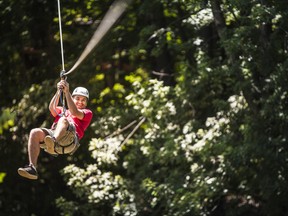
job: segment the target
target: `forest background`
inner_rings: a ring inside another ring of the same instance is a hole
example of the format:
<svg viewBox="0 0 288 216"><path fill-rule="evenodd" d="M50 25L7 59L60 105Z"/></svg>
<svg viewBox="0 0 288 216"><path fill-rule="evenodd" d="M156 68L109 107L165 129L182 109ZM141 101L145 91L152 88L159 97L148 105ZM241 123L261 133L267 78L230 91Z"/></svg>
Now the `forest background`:
<svg viewBox="0 0 288 216"><path fill-rule="evenodd" d="M90 91L89 107L93 110L94 118L77 152L73 155L53 157L41 151L38 168L39 181L25 180L17 174L17 169L27 163L27 141L30 130L35 127L49 127L53 121L48 110L48 104L55 91L61 68L57 2L45 0L0 1L0 33L1 37L0 68L0 215L18 216L35 215L84 215L195 216L201 215L222 216L277 216L288 215L287 201L288 197L288 147L287 143L288 119L287 53L288 49L288 3L284 0L180 0L133 0L123 15L83 63L67 79L72 89L77 86L86 86ZM71 68L96 30L113 1L107 0L70 0L61 2L62 25L66 68Z"/></svg>

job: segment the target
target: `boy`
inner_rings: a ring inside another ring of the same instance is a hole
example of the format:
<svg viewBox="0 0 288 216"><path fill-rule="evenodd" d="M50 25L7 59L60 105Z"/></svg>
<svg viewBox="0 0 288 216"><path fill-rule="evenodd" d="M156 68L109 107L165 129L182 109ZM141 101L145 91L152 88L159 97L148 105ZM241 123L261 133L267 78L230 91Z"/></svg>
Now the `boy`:
<svg viewBox="0 0 288 216"><path fill-rule="evenodd" d="M29 179L38 179L37 166L37 160L40 152L40 148L44 148L45 151L53 155L74 153L79 146L79 140L84 136L84 132L89 126L93 116L92 110L86 108L89 97L89 93L87 89L83 87L76 87L71 96L69 88L69 84L66 80L62 80L57 83L57 91L51 100L49 106L50 112L55 119L51 129L43 128L35 128L31 130L28 142L28 148L29 164L23 168L19 168L18 171L19 175ZM63 107L57 106L59 101L62 90L64 93L68 108L67 110L63 110Z"/></svg>

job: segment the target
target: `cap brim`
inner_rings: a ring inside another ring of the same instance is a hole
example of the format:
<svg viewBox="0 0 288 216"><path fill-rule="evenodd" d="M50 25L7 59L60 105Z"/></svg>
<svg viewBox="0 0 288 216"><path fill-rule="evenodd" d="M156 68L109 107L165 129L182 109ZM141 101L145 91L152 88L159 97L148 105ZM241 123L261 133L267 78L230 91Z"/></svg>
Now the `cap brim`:
<svg viewBox="0 0 288 216"><path fill-rule="evenodd" d="M81 96L83 96L87 98L88 99L90 98L86 96L88 95L86 95L79 93L75 93L77 94L72 94L72 96L78 96L76 95Z"/></svg>

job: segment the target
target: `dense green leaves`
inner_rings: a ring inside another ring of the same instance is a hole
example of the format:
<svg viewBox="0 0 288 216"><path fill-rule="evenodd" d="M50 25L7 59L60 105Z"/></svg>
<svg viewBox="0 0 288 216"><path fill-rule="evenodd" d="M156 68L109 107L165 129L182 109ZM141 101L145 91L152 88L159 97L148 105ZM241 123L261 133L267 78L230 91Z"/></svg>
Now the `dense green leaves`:
<svg viewBox="0 0 288 216"><path fill-rule="evenodd" d="M48 126L53 122L48 113L48 103L55 90L55 84L61 67L57 7L54 1L19 1L0 1L1 26L0 95L1 99L0 132L0 215L44 215L48 212L57 215L164 215L169 216L212 215L253 215L278 216L287 214L287 147L288 114L287 91L287 4L284 0L266 1L215 0L205 1L165 1L133 1L121 18L79 68L68 77L71 89L77 86L85 86L90 90L91 100L89 104L94 113L93 122L75 155L52 158L44 153L40 155L38 171L41 179L35 184L17 177L16 169L27 161L27 140L30 128ZM101 21L113 1L61 1L61 9L66 68L70 68L74 64Z"/></svg>

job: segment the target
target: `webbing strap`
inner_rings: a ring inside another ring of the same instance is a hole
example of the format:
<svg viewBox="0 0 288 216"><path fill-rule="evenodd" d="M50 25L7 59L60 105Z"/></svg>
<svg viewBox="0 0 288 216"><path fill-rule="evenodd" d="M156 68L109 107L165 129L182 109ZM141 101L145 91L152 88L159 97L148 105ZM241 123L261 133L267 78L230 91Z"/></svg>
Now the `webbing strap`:
<svg viewBox="0 0 288 216"><path fill-rule="evenodd" d="M59 117L65 116L66 110L65 98L65 94L62 90L60 93L60 102L62 105L62 113L57 115L61 116Z"/></svg>
<svg viewBox="0 0 288 216"><path fill-rule="evenodd" d="M126 9L132 0L116 0L111 6L107 13L105 15L102 21L97 29L79 58L71 69L63 75L67 75L74 71L82 62L95 47L100 41L112 26L118 19Z"/></svg>

